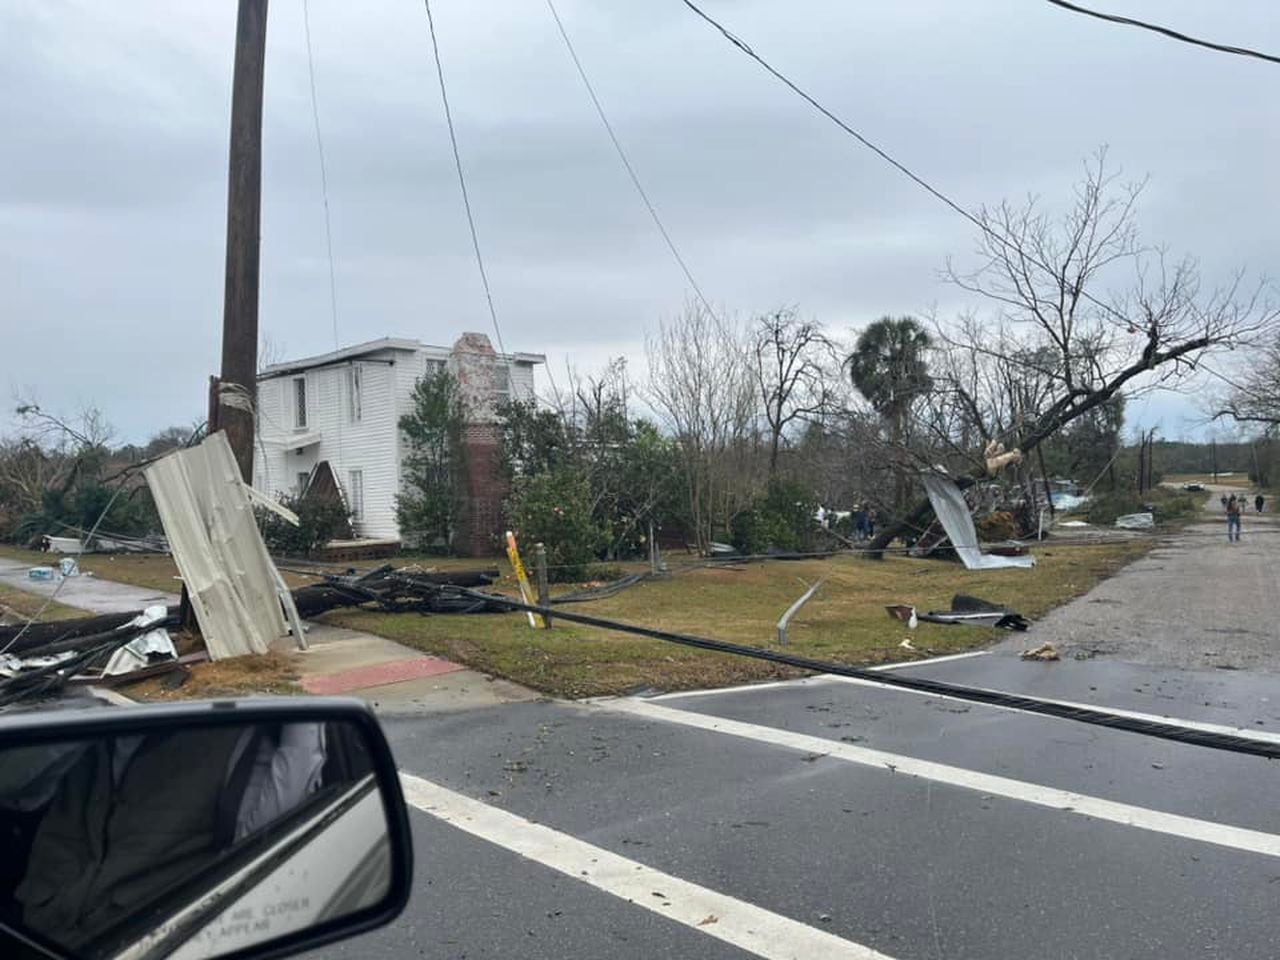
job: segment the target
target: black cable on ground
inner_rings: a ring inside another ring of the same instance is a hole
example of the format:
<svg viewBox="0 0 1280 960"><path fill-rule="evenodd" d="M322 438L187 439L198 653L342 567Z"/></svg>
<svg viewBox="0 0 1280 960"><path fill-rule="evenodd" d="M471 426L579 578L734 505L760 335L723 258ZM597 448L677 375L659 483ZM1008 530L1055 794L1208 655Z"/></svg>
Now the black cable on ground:
<svg viewBox="0 0 1280 960"><path fill-rule="evenodd" d="M1143 720L1116 714L1100 708L1076 707L1049 700L941 681L882 672L809 658L789 653L650 628L594 616L528 604L507 597L469 589L456 589L456 595L485 601L511 610L536 613L562 620L674 643L711 652L748 657L805 670L870 681L880 685L919 691L992 706L1007 708L1214 749L1280 760L1280 744L1251 739L1243 736L1215 733L1164 722Z"/></svg>

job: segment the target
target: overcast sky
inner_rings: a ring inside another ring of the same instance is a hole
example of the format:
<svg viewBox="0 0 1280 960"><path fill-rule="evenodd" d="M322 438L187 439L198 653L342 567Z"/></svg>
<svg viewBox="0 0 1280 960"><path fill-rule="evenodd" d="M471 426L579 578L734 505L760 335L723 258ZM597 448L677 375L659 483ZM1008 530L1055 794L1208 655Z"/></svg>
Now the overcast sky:
<svg viewBox="0 0 1280 960"><path fill-rule="evenodd" d="M17 2L0 6L0 388L33 395L50 410L98 404L126 441L199 417L220 356L227 148L235 2ZM1280 273L1280 66L1200 49L1067 13L1037 0L772 0L704 0L707 9L827 105L968 207L1035 192L1052 202L1067 195L1086 155L1104 142L1127 175L1152 177L1139 212L1144 239L1197 255L1211 281L1238 267ZM959 310L965 302L937 276L949 253L962 263L973 247L972 227L819 117L674 0L558 0L558 9L625 148L705 294L739 316L789 303L843 333L887 314ZM614 155L542 0L433 0L441 50L480 237L507 349L545 352L561 376L566 360L587 372L619 353L641 368L645 332L680 308L687 286ZM333 230L339 340L344 345L391 334L448 344L463 330L491 332L457 187L422 4L413 0L312 0L309 8ZM265 98L261 330L290 358L334 349L322 203L301 0L271 0ZM1240 2L1094 0L1098 8L1150 18L1213 39L1280 52L1275 0ZM1196 435L1197 408L1189 400L1163 397L1135 404L1130 415L1172 437Z"/></svg>

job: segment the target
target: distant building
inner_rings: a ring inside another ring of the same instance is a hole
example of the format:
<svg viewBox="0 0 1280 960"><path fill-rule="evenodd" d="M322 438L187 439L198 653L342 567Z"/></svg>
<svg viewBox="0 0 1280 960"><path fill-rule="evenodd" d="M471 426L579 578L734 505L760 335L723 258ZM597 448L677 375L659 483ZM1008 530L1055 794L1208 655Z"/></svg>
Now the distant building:
<svg viewBox="0 0 1280 960"><path fill-rule="evenodd" d="M258 375L258 448L255 452L254 486L272 496L302 493L317 473L331 474L351 514L354 535L361 539L401 539L396 516L396 494L401 490L405 445L398 427L399 418L410 411L413 386L426 372L448 368L457 377L468 420L464 435L468 506L465 528L455 535L455 549L477 555L494 550L500 532L501 504L507 488L499 470L500 438L495 409L506 400L534 401L534 366L546 362L542 354L497 355L485 334L465 333L450 348L428 345L412 339L386 338L307 358L269 365Z"/></svg>

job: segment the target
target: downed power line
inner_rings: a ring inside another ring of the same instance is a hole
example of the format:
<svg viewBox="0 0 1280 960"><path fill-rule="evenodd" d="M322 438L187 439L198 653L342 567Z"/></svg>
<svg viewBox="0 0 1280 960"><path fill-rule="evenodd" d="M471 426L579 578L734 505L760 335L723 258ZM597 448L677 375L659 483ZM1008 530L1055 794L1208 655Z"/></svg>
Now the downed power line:
<svg viewBox="0 0 1280 960"><path fill-rule="evenodd" d="M936 680L875 671L772 650L657 629L559 609L554 611L505 596L463 588L439 587L462 598L484 601L511 611L554 615L557 619L674 643L711 652L749 657L809 671L863 680L883 686L896 687L977 703L1084 723L1198 746L1280 760L1280 744L1239 735L1218 733L1175 724L1141 719L1111 712L1103 708L1083 707L1056 701Z"/></svg>

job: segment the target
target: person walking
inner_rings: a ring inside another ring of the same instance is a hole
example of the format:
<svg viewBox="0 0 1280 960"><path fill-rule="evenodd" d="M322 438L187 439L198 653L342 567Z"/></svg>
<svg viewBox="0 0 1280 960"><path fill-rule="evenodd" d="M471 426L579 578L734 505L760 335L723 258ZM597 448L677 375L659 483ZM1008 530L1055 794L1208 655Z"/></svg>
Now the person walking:
<svg viewBox="0 0 1280 960"><path fill-rule="evenodd" d="M1262 514L1265 501L1265 496L1260 493L1256 495L1254 502L1256 513Z"/></svg>
<svg viewBox="0 0 1280 960"><path fill-rule="evenodd" d="M1234 494L1229 497L1226 508L1227 528L1229 542L1238 542L1240 538L1241 526L1241 502Z"/></svg>

